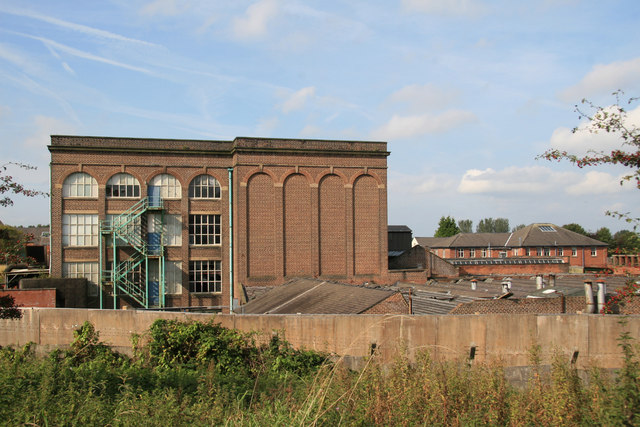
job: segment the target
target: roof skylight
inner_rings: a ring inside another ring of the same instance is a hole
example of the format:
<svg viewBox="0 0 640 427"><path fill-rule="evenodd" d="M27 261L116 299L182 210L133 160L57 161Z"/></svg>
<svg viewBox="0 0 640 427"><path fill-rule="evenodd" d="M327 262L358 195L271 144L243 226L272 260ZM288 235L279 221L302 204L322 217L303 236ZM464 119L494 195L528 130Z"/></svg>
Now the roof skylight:
<svg viewBox="0 0 640 427"><path fill-rule="evenodd" d="M539 226L539 230L543 232L556 232L556 231L552 226L546 225L541 225L543 226Z"/></svg>

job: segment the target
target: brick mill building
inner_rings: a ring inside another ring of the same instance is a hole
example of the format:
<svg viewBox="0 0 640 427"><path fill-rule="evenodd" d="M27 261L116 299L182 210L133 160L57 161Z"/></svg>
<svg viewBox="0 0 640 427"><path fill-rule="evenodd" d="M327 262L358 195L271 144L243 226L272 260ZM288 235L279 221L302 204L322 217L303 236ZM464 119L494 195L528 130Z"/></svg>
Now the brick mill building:
<svg viewBox="0 0 640 427"><path fill-rule="evenodd" d="M278 285L293 277L317 277L353 283L379 280L387 275L387 147L385 142L273 139L239 137L231 141L178 140L68 136L52 136L49 148L51 155L51 273L52 277L87 278L89 305L104 308L127 305L147 307L207 307L227 311L233 300L241 300L243 286Z"/></svg>

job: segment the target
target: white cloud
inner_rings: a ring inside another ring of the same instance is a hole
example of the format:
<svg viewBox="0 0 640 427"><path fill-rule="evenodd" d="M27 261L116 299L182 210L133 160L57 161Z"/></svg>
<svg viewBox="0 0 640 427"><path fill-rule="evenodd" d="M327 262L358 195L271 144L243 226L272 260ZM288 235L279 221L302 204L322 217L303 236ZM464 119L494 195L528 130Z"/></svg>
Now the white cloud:
<svg viewBox="0 0 640 427"><path fill-rule="evenodd" d="M388 99L388 102L406 105L409 111L416 112L422 112L435 110L451 104L458 98L458 94L444 90L439 86L431 84L420 85L415 84L406 86L391 94Z"/></svg>
<svg viewBox="0 0 640 427"><path fill-rule="evenodd" d="M597 95L608 94L618 89L624 89L638 85L638 76L640 73L640 57L631 60L614 62L610 64L601 64L595 65L591 71L577 84L564 90L560 94L560 98L572 102L584 98L589 98Z"/></svg>
<svg viewBox="0 0 640 427"><path fill-rule="evenodd" d="M568 152L579 156L584 155L590 151L603 151L605 152L620 148L624 149L623 142L619 134L606 132L592 133L588 131L588 123L584 123L579 126L577 131L573 132L570 128L562 127L558 128L553 131L550 141L550 148ZM640 106L627 112L627 120L626 122L629 127L640 127Z"/></svg>
<svg viewBox="0 0 640 427"><path fill-rule="evenodd" d="M285 113L302 109L305 105L307 101L315 95L315 87L312 86L303 88L295 92L283 103L282 107L282 111Z"/></svg>
<svg viewBox="0 0 640 427"><path fill-rule="evenodd" d="M466 171L463 176L458 186L458 192L465 194L500 193L524 194L525 193L538 193L556 191L560 183L571 181L571 173L555 172L548 168L539 166L519 167L512 166L499 171L489 168L484 170L472 169Z"/></svg>
<svg viewBox="0 0 640 427"><path fill-rule="evenodd" d="M486 7L482 2L475 0L403 0L402 3L405 9L409 11L422 12L422 13L444 15L467 15L472 16L481 14L486 11Z"/></svg>
<svg viewBox="0 0 640 427"><path fill-rule="evenodd" d="M271 135L278 125L279 121L277 117L272 117L270 118L266 118L260 119L256 128L256 135L260 136L264 136Z"/></svg>
<svg viewBox="0 0 640 427"><path fill-rule="evenodd" d="M504 194L512 197L516 195L526 196L538 194L558 194L563 193L571 196L600 195L611 194L634 189L633 185L619 185L622 177L599 171L591 171L584 173L555 171L547 167L537 166L530 166L522 167L513 166L500 170L489 168L483 170L473 169L467 170L460 181L457 189L459 193L468 194Z"/></svg>
<svg viewBox="0 0 640 427"><path fill-rule="evenodd" d="M622 176L617 177L605 172L595 171L588 171L582 178L582 180L566 187L566 193L573 195L606 194L617 193L625 190L629 190L635 188L631 183L629 186L625 180L625 184L621 185Z"/></svg>
<svg viewBox="0 0 640 427"><path fill-rule="evenodd" d="M235 36L241 39L254 39L266 34L269 22L278 15L278 4L276 0L261 0L247 7L244 15L235 19L233 23L233 31Z"/></svg>
<svg viewBox="0 0 640 427"><path fill-rule="evenodd" d="M455 191L456 182L455 178L451 175L440 173L436 173L429 171L424 171L416 174L412 174L390 171L388 180L389 190L389 194L403 194L412 196L430 193L445 193Z"/></svg>
<svg viewBox="0 0 640 427"><path fill-rule="evenodd" d="M470 111L458 110L450 110L438 115L427 114L406 116L395 115L384 125L371 133L374 138L389 139L389 140L407 138L427 134L444 132L477 120L476 115Z"/></svg>

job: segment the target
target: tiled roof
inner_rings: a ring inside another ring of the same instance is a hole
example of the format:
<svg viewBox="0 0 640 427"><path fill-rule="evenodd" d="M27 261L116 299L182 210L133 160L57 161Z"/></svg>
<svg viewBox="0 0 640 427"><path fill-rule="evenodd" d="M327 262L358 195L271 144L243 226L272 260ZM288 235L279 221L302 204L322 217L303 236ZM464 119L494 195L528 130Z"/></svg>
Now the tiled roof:
<svg viewBox="0 0 640 427"><path fill-rule="evenodd" d="M246 304L239 309L240 313L250 314L360 314L394 294L394 291L350 285L313 279L305 279L301 278L292 280L282 285L276 287Z"/></svg>
<svg viewBox="0 0 640 427"><path fill-rule="evenodd" d="M433 248L454 248L513 247L566 246L607 246L606 243L594 239L549 223L535 223L511 233L460 233L454 236L444 238L426 237L416 237L415 239L421 246Z"/></svg>

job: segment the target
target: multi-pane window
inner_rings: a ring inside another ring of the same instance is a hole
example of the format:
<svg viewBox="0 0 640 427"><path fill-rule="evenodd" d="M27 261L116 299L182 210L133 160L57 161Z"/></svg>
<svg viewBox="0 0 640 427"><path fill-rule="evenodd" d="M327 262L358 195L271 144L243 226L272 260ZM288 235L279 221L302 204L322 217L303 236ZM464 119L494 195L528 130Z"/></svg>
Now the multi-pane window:
<svg viewBox="0 0 640 427"><path fill-rule="evenodd" d="M460 258L464 258L464 250L463 248L459 248L458 250L457 248L457 257Z"/></svg>
<svg viewBox="0 0 640 427"><path fill-rule="evenodd" d="M215 178L209 175L199 175L192 180L189 186L189 197L199 199L220 199L220 184Z"/></svg>
<svg viewBox="0 0 640 427"><path fill-rule="evenodd" d="M98 214L63 214L62 231L62 242L64 246L98 246Z"/></svg>
<svg viewBox="0 0 640 427"><path fill-rule="evenodd" d="M542 250L544 251L544 256L550 256L550 248L546 247Z"/></svg>
<svg viewBox="0 0 640 427"><path fill-rule="evenodd" d="M108 181L106 185L106 197L113 198L136 198L140 197L140 185L137 179L131 175L126 173L119 173L112 176Z"/></svg>
<svg viewBox="0 0 640 427"><path fill-rule="evenodd" d="M216 260L207 260L203 261L189 261L189 289L192 293L215 292L221 292L221 262Z"/></svg>
<svg viewBox="0 0 640 427"><path fill-rule="evenodd" d="M475 258L476 254L475 255L475 250L476 249L472 248L470 249L469 250L469 255L471 258Z"/></svg>
<svg viewBox="0 0 640 427"><path fill-rule="evenodd" d="M597 256L597 247L592 247L591 250L591 256L593 257Z"/></svg>
<svg viewBox="0 0 640 427"><path fill-rule="evenodd" d="M219 245L221 242L220 214L193 214L189 216L189 241L190 245Z"/></svg>
<svg viewBox="0 0 640 427"><path fill-rule="evenodd" d="M182 263L179 261L165 261L165 294L182 294ZM149 262L149 282L160 282L159 266L158 262Z"/></svg>
<svg viewBox="0 0 640 427"><path fill-rule="evenodd" d="M538 247L536 250L536 255L538 256L542 256L543 251L541 247Z"/></svg>
<svg viewBox="0 0 640 427"><path fill-rule="evenodd" d="M525 250L525 254L526 256L530 256L531 254L531 250L530 248L526 248Z"/></svg>
<svg viewBox="0 0 640 427"><path fill-rule="evenodd" d="M563 256L564 254L564 249L562 247L558 247L556 251L557 251L557 255L559 256Z"/></svg>
<svg viewBox="0 0 640 427"><path fill-rule="evenodd" d="M149 186L155 187L159 188L159 196L164 199L177 199L181 198L181 185L179 181L173 176L169 174L161 174L156 176L149 182Z"/></svg>
<svg viewBox="0 0 640 427"><path fill-rule="evenodd" d="M577 247L572 247L572 257L577 257Z"/></svg>
<svg viewBox="0 0 640 427"><path fill-rule="evenodd" d="M63 265L63 277L68 278L86 278L88 282L88 287L87 292L88 296L97 296L98 294L99 267L97 262L65 262Z"/></svg>
<svg viewBox="0 0 640 427"><path fill-rule="evenodd" d="M117 245L126 245L128 241L137 241L140 239L142 230L141 222L141 218L137 217L132 221L129 222L130 218L127 216L121 216L118 214L106 214L106 222L115 230L117 230L119 237L117 241Z"/></svg>
<svg viewBox="0 0 640 427"><path fill-rule="evenodd" d="M520 252L520 249L518 248L514 248L513 251L513 256L519 256Z"/></svg>
<svg viewBox="0 0 640 427"><path fill-rule="evenodd" d="M489 250L485 248L483 248L482 251L482 257L485 258L489 257L490 255L490 250Z"/></svg>
<svg viewBox="0 0 640 427"><path fill-rule="evenodd" d="M76 172L68 176L63 183L63 197L68 198L97 198L98 193L97 186L97 181L89 174L80 172Z"/></svg>
<svg viewBox="0 0 640 427"><path fill-rule="evenodd" d="M182 246L182 219L180 215L174 214L166 214L162 216L159 214L148 214L148 232L150 235L163 233L163 245L168 246Z"/></svg>

